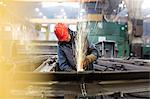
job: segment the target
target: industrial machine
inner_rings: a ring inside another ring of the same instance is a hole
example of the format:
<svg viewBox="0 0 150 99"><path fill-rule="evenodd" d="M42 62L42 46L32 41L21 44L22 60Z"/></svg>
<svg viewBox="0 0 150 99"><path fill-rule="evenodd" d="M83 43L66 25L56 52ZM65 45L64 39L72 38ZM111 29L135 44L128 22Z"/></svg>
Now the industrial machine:
<svg viewBox="0 0 150 99"><path fill-rule="evenodd" d="M114 58L118 55L115 54L117 54L117 50L115 50L115 42L113 41L102 41L97 43L96 42L95 46L97 49L99 53L99 57L113 58Z"/></svg>

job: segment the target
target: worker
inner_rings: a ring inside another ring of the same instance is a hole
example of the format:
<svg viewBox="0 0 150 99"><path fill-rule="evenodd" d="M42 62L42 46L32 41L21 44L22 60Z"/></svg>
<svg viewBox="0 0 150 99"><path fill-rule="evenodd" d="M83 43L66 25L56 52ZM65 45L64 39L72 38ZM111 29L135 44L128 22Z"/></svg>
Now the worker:
<svg viewBox="0 0 150 99"><path fill-rule="evenodd" d="M61 71L76 71L76 67L75 52L75 38L77 33L69 29L67 25L63 23L57 23L55 27L54 32L56 36L58 39L58 50L57 48L58 54L58 65L60 66L58 66ZM94 48L96 47L91 46L91 48L88 43L87 46L87 54L85 58L82 62L83 65L86 70L93 70L93 63L98 57L98 51Z"/></svg>

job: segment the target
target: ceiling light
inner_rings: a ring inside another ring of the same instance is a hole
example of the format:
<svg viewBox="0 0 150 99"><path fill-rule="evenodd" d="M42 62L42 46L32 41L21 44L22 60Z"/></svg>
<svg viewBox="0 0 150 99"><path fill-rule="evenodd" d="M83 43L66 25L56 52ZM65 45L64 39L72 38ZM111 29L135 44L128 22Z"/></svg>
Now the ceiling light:
<svg viewBox="0 0 150 99"><path fill-rule="evenodd" d="M123 6L125 3L123 0L122 2Z"/></svg>
<svg viewBox="0 0 150 99"><path fill-rule="evenodd" d="M42 24L42 26L46 27L47 26L49 25L47 24Z"/></svg>
<svg viewBox="0 0 150 99"><path fill-rule="evenodd" d="M83 16L83 13L80 13L80 16Z"/></svg>
<svg viewBox="0 0 150 99"><path fill-rule="evenodd" d="M64 16L64 19L67 19L67 16Z"/></svg>
<svg viewBox="0 0 150 99"><path fill-rule="evenodd" d="M82 13L86 12L85 9L81 9L80 13L81 12L84 12Z"/></svg>
<svg viewBox="0 0 150 99"><path fill-rule="evenodd" d="M145 17L150 17L150 14L149 14Z"/></svg>
<svg viewBox="0 0 150 99"><path fill-rule="evenodd" d="M43 19L47 19L47 17L45 16L43 16Z"/></svg>
<svg viewBox="0 0 150 99"><path fill-rule="evenodd" d="M35 8L35 11L38 12L39 12L39 8Z"/></svg>
<svg viewBox="0 0 150 99"><path fill-rule="evenodd" d="M123 4L121 2L118 6L121 8L123 8Z"/></svg>
<svg viewBox="0 0 150 99"><path fill-rule="evenodd" d="M64 17L66 14L64 11L63 13Z"/></svg>
<svg viewBox="0 0 150 99"><path fill-rule="evenodd" d="M61 9L61 12L64 12L64 9Z"/></svg>
<svg viewBox="0 0 150 99"><path fill-rule="evenodd" d="M39 15L42 16L44 14L41 12L39 12Z"/></svg>

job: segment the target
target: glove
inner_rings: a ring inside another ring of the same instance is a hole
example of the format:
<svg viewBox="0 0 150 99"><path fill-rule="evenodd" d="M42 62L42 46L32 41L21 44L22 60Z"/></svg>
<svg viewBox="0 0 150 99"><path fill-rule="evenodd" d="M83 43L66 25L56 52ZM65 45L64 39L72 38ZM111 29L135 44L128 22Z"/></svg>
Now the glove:
<svg viewBox="0 0 150 99"><path fill-rule="evenodd" d="M84 60L82 64L83 64L83 68L86 69L88 64L96 60L96 56L92 54L88 55L87 55Z"/></svg>

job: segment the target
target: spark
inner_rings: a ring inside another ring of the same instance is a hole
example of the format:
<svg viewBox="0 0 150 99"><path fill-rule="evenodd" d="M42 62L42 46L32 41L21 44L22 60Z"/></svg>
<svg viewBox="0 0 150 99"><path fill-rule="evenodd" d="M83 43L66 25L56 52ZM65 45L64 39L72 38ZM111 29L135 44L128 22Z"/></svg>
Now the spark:
<svg viewBox="0 0 150 99"><path fill-rule="evenodd" d="M77 72L82 71L84 71L83 66L83 61L85 58L87 49L86 46L87 42L86 41L87 32L86 34L86 22L83 16L85 15L82 14L81 16L80 11L81 10L83 9L82 5L80 5L79 13L78 18L79 18L78 31L76 41L75 40L76 46L76 56L77 66L76 64L77 68Z"/></svg>

